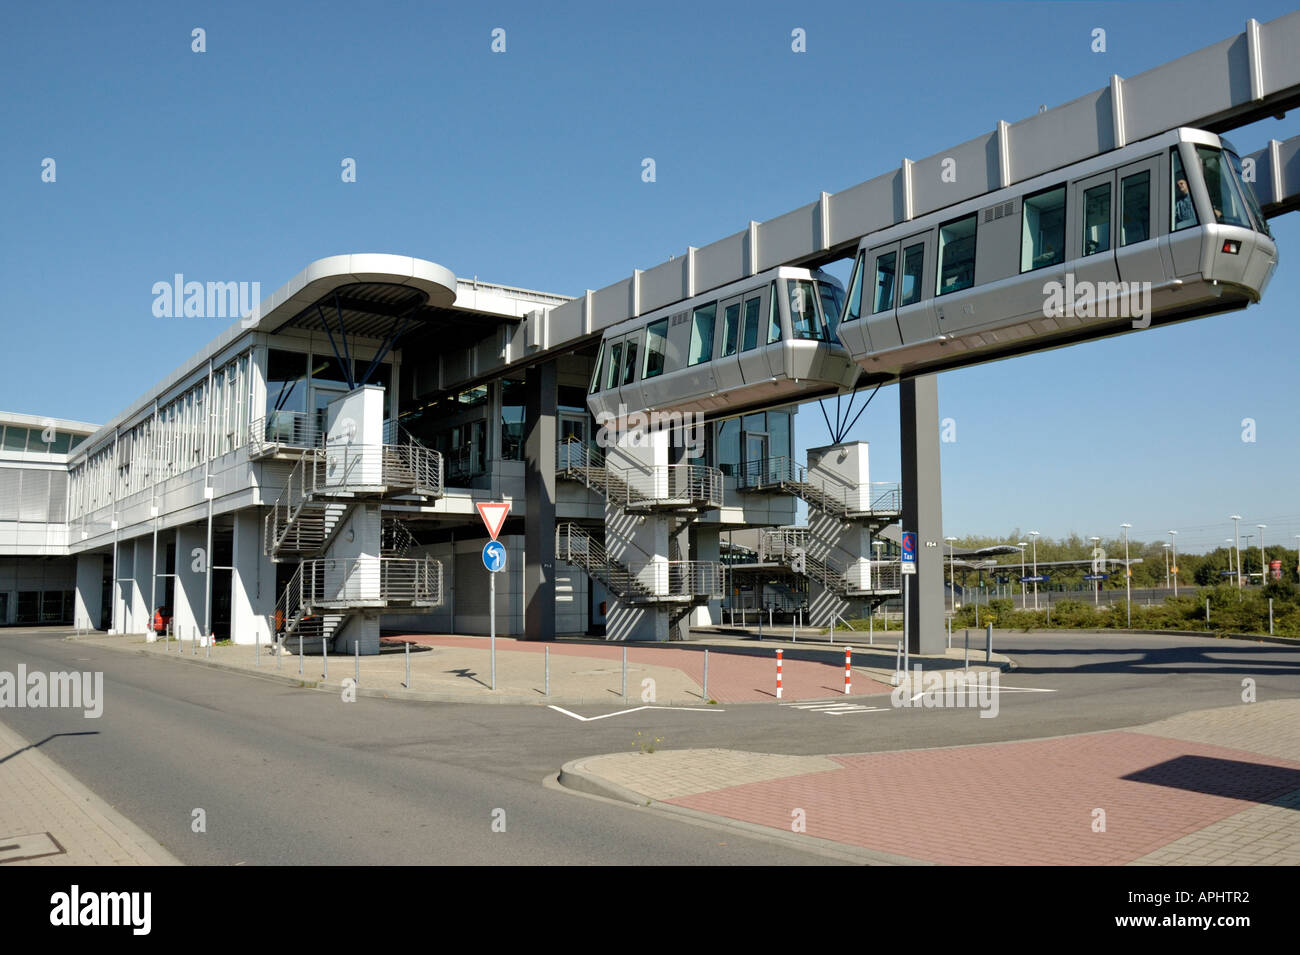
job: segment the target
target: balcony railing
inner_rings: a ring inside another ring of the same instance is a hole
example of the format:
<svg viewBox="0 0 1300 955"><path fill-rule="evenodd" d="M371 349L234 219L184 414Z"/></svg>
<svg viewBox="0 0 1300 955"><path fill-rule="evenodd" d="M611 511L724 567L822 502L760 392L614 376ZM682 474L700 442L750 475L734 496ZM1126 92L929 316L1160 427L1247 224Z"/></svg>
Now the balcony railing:
<svg viewBox="0 0 1300 955"><path fill-rule="evenodd" d="M301 605L309 609L341 609L367 607L417 606L421 607L438 606L442 600L442 569L440 561L430 558L395 558L366 556L353 558L316 558L302 562Z"/></svg>
<svg viewBox="0 0 1300 955"><path fill-rule="evenodd" d="M797 494L814 507L841 516L871 514L891 515L902 512L901 485L896 482L873 482L855 485L840 481L821 472L811 471L805 466L788 457L780 456L747 462L736 471L737 487L743 491L771 490Z"/></svg>

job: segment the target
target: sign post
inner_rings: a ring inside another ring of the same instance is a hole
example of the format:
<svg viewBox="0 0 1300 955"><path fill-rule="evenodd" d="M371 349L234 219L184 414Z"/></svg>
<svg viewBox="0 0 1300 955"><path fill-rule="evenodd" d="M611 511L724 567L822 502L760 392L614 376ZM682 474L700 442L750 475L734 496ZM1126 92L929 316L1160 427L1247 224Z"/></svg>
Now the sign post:
<svg viewBox="0 0 1300 955"><path fill-rule="evenodd" d="M910 612L910 577L917 573L917 532L903 531L901 535L901 571L903 578L903 605L904 616L903 625L904 669L906 673L909 663L906 654L910 654L910 649L912 622Z"/></svg>
<svg viewBox="0 0 1300 955"><path fill-rule="evenodd" d="M510 510L510 502L486 502L476 504L480 515L491 538L485 545L482 552L482 560L489 573L489 611L491 666L491 675L490 688L495 691L496 683L495 628L496 621L495 608L495 575L506 568L507 554L505 547L496 539Z"/></svg>

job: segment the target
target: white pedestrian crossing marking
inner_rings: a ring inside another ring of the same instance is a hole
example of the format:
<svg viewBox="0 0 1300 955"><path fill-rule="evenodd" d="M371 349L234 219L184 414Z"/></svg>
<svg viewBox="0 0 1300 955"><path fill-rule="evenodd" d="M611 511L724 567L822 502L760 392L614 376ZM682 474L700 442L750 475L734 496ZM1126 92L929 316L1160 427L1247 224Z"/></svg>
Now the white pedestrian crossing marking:
<svg viewBox="0 0 1300 955"><path fill-rule="evenodd" d="M854 713L879 712L887 710L887 707L871 707L865 705L830 701L816 701L818 702L794 703L783 703L778 705L785 707L792 707L833 716L839 716Z"/></svg>

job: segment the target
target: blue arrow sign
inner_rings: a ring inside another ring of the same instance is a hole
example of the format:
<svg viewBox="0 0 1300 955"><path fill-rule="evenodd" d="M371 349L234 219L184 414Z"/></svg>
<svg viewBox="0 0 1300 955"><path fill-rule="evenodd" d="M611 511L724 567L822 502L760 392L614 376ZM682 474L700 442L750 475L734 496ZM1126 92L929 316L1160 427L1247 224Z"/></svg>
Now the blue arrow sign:
<svg viewBox="0 0 1300 955"><path fill-rule="evenodd" d="M507 552L505 547L500 541L492 540L485 544L482 553L483 564L491 573L496 573L505 569L507 562Z"/></svg>

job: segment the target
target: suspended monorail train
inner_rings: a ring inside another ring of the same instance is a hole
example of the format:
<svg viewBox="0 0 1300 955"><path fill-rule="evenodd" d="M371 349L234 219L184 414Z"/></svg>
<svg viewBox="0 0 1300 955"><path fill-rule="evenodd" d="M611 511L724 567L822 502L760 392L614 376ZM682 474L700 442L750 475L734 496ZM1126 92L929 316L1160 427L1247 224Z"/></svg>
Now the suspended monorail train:
<svg viewBox="0 0 1300 955"><path fill-rule="evenodd" d="M1235 149L1215 134L1183 127L864 237L860 243L838 336L867 373L866 382L894 380L1245 307L1260 298L1277 265L1277 249Z"/></svg>
<svg viewBox="0 0 1300 955"><path fill-rule="evenodd" d="M798 267L779 267L609 327L604 333L590 384L588 405L594 415L622 419L625 414L645 410L699 412L708 417L726 417L749 409L805 400L851 388L861 372L835 335L835 325L843 306L843 286L829 274Z"/></svg>

